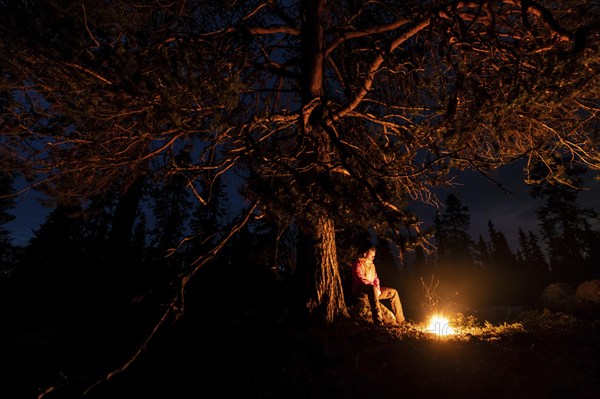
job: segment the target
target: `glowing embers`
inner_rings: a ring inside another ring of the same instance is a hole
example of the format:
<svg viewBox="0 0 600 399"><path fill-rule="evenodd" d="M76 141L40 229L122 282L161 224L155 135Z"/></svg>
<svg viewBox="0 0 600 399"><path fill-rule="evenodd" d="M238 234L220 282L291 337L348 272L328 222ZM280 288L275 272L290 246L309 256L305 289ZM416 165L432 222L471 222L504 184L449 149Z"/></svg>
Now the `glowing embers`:
<svg viewBox="0 0 600 399"><path fill-rule="evenodd" d="M438 314L434 314L430 319L426 329L426 331L434 334L441 337L445 336L449 336L455 334L455 330L451 327L447 318L443 316Z"/></svg>

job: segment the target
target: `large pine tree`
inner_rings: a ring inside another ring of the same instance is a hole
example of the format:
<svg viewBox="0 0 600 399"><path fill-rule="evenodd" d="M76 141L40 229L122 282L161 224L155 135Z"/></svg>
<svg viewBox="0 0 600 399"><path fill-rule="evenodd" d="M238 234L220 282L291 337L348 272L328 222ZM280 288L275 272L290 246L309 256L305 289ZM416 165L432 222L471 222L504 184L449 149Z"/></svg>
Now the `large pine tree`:
<svg viewBox="0 0 600 399"><path fill-rule="evenodd" d="M416 222L405 210L406 199L431 200L430 187L446 182L454 170L473 167L483 172L521 157L545 161L556 152L567 152L578 162L598 168L598 144L589 133L598 120L590 111L599 91L598 24L600 17L592 3L570 0L534 2L522 0L450 2L310 0L259 2L188 1L164 4L119 0L104 8L91 1L72 3L55 0L39 0L33 8L27 0L0 2L0 48L2 120L2 167L28 170L29 176L48 177L51 184L70 183L63 195L79 198L119 183L126 204L134 205L136 196L126 196L139 176L168 176L176 148L191 142L194 149L193 166L176 171L195 179L209 169L223 174L237 169L249 184L248 194L268 213L285 213L298 227L298 269L306 278L305 306L310 312L329 322L345 312L337 261L336 232L349 219L367 219L375 224L385 219L391 232L414 227ZM115 244L130 241L134 208L115 217Z"/></svg>

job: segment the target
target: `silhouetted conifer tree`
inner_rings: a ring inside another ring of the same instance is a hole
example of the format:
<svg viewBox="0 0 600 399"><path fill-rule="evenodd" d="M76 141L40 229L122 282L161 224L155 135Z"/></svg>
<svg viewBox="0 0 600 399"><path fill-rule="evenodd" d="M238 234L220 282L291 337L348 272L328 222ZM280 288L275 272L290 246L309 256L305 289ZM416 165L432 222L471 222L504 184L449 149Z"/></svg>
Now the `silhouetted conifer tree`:
<svg viewBox="0 0 600 399"><path fill-rule="evenodd" d="M518 237L519 245L517 259L519 278L522 282L522 287L520 295L522 299L531 305L541 291L549 283L549 268L542 250L539 244L537 236L530 230L527 234L519 227Z"/></svg>
<svg viewBox="0 0 600 399"><path fill-rule="evenodd" d="M225 221L227 214L228 197L225 191L225 185L221 177L208 173L200 183L200 187L196 189L196 194L201 198L195 202L195 206L191 214L190 225L190 230L195 234L189 239L188 250L188 259L192 262L207 251L211 249L218 240L220 238L218 234Z"/></svg>
<svg viewBox="0 0 600 399"><path fill-rule="evenodd" d="M109 235L111 230L117 199L115 193L112 191L103 195L99 195L92 197L85 208L84 214L85 246L85 251L91 259L89 260L103 263L110 262L106 255L107 255Z"/></svg>
<svg viewBox="0 0 600 399"><path fill-rule="evenodd" d="M137 223L134 227L132 244L132 248L134 257L138 262L143 263L145 259L146 255L148 234L148 230L146 213L140 210Z"/></svg>
<svg viewBox="0 0 600 399"><path fill-rule="evenodd" d="M6 275L12 274L13 268L13 247L12 242L13 238L11 234L4 226L7 223L15 219L15 216L10 213L15 204L13 198L9 196L13 193L13 177L6 173L0 173L0 278Z"/></svg>
<svg viewBox="0 0 600 399"><path fill-rule="evenodd" d="M548 266L543 251L540 246L537 236L530 230L527 234L519 227L519 252L521 256L520 259L521 266L525 269L535 270L542 272L548 272Z"/></svg>
<svg viewBox="0 0 600 399"><path fill-rule="evenodd" d="M598 233L592 227L592 221L598 221L599 216L595 210L582 208L577 201L579 191L577 187L582 187L585 169L581 168L559 159L553 159L554 163L561 164L563 169L562 184L551 184L547 182L542 183L532 189L532 197L537 198L542 198L547 201L536 210L542 235L544 239L549 259L552 279L575 284L592 275L598 270L598 266L591 263L593 253L597 253L598 241ZM540 165L536 171L537 176L545 173L544 167Z"/></svg>
<svg viewBox="0 0 600 399"><path fill-rule="evenodd" d="M516 262L515 256L510 247L504 234L500 231L496 230L491 220L488 220L488 229L490 240L490 254L491 264L496 267L506 268L515 266Z"/></svg>
<svg viewBox="0 0 600 399"><path fill-rule="evenodd" d="M84 258L85 238L85 224L83 218L83 211L79 205L59 205L48 214L45 221L34 233L25 250L25 260L26 264L24 272L28 278L39 282L45 286L57 285L53 288L57 293L65 287L71 285L79 272L88 266L87 262L83 262Z"/></svg>
<svg viewBox="0 0 600 399"><path fill-rule="evenodd" d="M435 215L434 220L435 232L434 236L437 248L437 262L439 267L451 266L463 268L472 266L473 262L473 244L472 239L468 231L470 227L470 216L468 212L468 207L462 205L461 201L453 194L449 194L445 202L445 208L443 213Z"/></svg>
<svg viewBox="0 0 600 399"><path fill-rule="evenodd" d="M491 257L490 252L491 254L490 244L484 240L483 236L480 234L476 248L477 253L476 258L477 263L482 267L488 267L491 261Z"/></svg>
<svg viewBox="0 0 600 399"><path fill-rule="evenodd" d="M115 200L114 195L107 195L105 196L94 196L89 202L85 210L85 214L87 235L90 239L102 242L106 242L109 234L115 205Z"/></svg>
<svg viewBox="0 0 600 399"><path fill-rule="evenodd" d="M158 260L162 258L165 263L177 269L182 268L183 254L180 247L181 241L187 234L187 221L192 209L192 204L190 193L187 188L188 183L185 174L175 173L168 173L162 181L157 182L157 186L152 191L152 196L154 200L153 211L155 222L151 235ZM176 157L172 169L176 171L189 165L191 156L189 147L184 147Z"/></svg>
<svg viewBox="0 0 600 399"><path fill-rule="evenodd" d="M488 220L488 232L490 240L489 247L489 256L488 269L486 273L488 280L489 287L493 300L497 304L512 304L520 301L521 293L523 289L523 279L516 267L516 259L515 255L511 250L504 234L500 231L496 230L491 220Z"/></svg>
<svg viewBox="0 0 600 399"><path fill-rule="evenodd" d="M108 248L109 262L118 270L122 266L126 267L130 262L130 251L133 229L140 204L143 198L146 184L146 178L136 171L128 180L121 182L116 185L118 187L116 204L114 210L111 221L111 227L108 239Z"/></svg>
<svg viewBox="0 0 600 399"><path fill-rule="evenodd" d="M528 256L531 252L529 245L529 241L527 236L524 232L520 226L518 232L519 247L517 251L517 262L524 268L529 267Z"/></svg>
<svg viewBox="0 0 600 399"><path fill-rule="evenodd" d="M421 276L426 276L431 274L430 267L431 269L432 260L431 256L421 247L416 247L414 251L414 261L409 266L409 270L412 271Z"/></svg>

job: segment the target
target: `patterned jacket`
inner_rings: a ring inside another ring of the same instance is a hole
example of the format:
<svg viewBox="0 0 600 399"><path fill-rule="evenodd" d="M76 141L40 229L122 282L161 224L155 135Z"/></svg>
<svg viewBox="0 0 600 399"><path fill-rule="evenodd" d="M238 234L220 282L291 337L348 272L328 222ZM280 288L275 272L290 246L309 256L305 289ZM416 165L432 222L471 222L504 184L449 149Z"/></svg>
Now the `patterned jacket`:
<svg viewBox="0 0 600 399"><path fill-rule="evenodd" d="M355 293L363 291L364 287L374 285L377 289L377 294L380 295L380 283L374 263L366 258L359 258L352 264L352 289Z"/></svg>

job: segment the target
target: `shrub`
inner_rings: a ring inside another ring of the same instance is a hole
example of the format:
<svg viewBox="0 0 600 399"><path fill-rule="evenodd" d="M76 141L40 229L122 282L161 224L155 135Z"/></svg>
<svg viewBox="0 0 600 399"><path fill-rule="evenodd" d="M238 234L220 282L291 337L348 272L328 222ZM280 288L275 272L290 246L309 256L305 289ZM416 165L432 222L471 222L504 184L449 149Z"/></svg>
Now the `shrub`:
<svg viewBox="0 0 600 399"><path fill-rule="evenodd" d="M559 312L572 313L575 309L575 289L567 283L551 283L543 290L537 302L538 307L548 309L552 311Z"/></svg>
<svg viewBox="0 0 600 399"><path fill-rule="evenodd" d="M596 316L600 315L600 280L592 280L581 283L577 288L575 295L576 306L581 313L587 316Z"/></svg>

